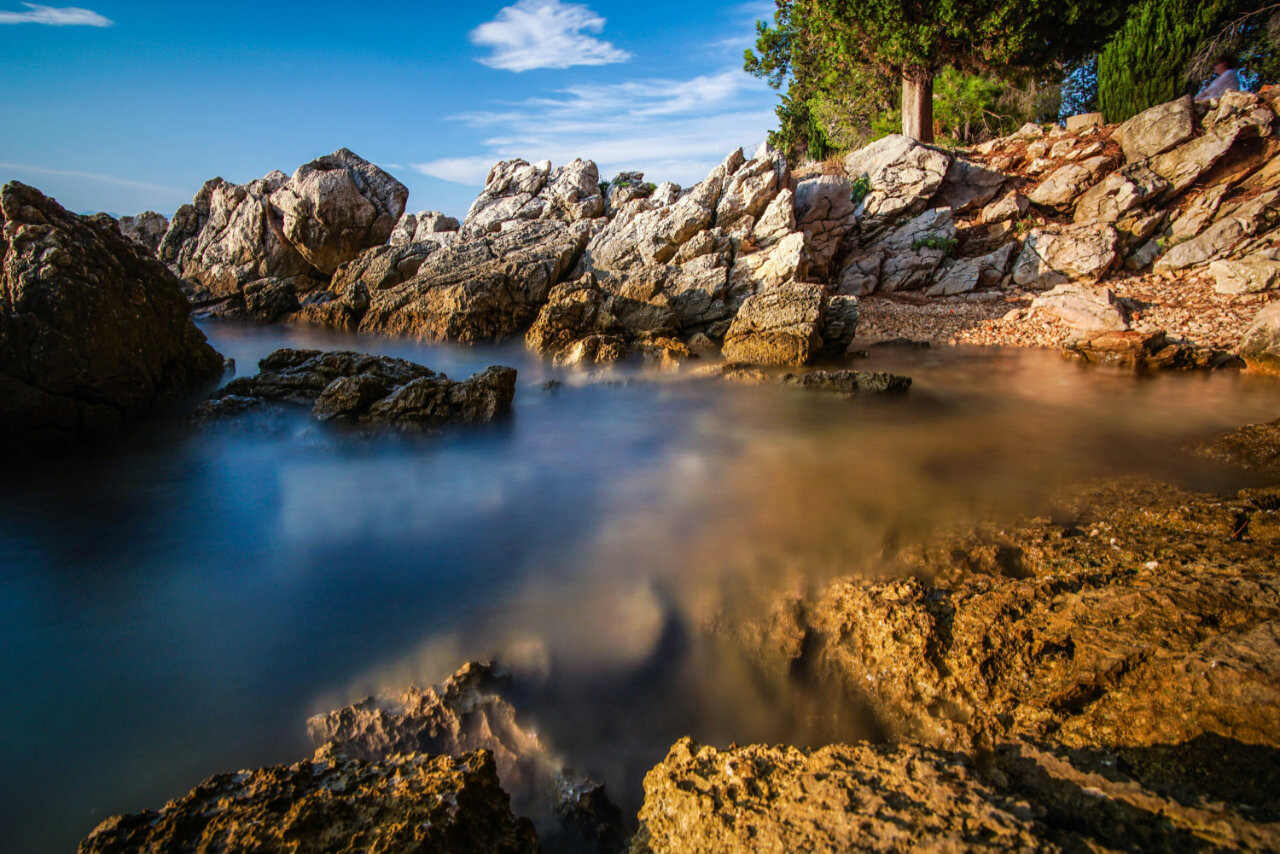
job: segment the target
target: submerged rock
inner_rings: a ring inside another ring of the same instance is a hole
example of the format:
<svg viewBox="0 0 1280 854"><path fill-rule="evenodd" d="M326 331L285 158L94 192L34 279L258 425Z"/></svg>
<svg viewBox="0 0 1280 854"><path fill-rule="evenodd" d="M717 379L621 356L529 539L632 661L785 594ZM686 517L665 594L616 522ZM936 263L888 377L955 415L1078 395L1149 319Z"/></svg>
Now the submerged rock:
<svg viewBox="0 0 1280 854"><path fill-rule="evenodd" d="M862 394L893 394L906 392L911 386L911 378L888 373L856 370L840 370L836 371L813 371L798 375L794 374L786 374L779 381L785 384L809 390L828 393L846 397L852 397Z"/></svg>
<svg viewBox="0 0 1280 854"><path fill-rule="evenodd" d="M144 851L283 851L312 854L324 852L507 852L517 854L540 851L531 823L513 816L508 798L499 785L494 758L483 750L456 756L405 754L378 760L318 760L214 776L159 810L108 818L79 845L79 854L110 854Z"/></svg>
<svg viewBox="0 0 1280 854"><path fill-rule="evenodd" d="M83 217L70 213L32 187L13 181L0 190L0 431L13 448L113 430L157 401L193 390L218 378L224 363L192 321L178 280L143 247L123 236L109 217Z"/></svg>
<svg viewBox="0 0 1280 854"><path fill-rule="evenodd" d="M259 375L235 379L195 411L200 420L239 415L270 403L310 407L312 416L320 421L362 426L385 425L408 430L427 429L448 423L483 423L508 413L515 391L516 369L495 365L460 383L409 361L349 352L281 349L259 361Z"/></svg>
<svg viewBox="0 0 1280 854"><path fill-rule="evenodd" d="M1280 419L1268 423L1247 425L1220 437L1202 443L1196 446L1197 453L1210 458L1217 459L1246 470L1257 471L1280 477Z"/></svg>

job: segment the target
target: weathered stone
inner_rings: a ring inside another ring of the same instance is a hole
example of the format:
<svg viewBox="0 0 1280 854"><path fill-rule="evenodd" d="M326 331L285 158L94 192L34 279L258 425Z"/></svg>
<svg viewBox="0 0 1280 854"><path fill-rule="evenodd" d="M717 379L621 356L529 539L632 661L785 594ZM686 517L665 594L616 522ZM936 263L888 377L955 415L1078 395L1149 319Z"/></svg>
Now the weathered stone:
<svg viewBox="0 0 1280 854"><path fill-rule="evenodd" d="M168 219L159 213L152 211L146 211L136 216L121 216L117 222L122 234L137 243L144 246L154 254L168 229L169 223Z"/></svg>
<svg viewBox="0 0 1280 854"><path fill-rule="evenodd" d="M448 243L456 239L460 226L458 220L437 211L422 211L415 214L405 213L396 224L388 241L392 245L396 245L427 241L439 243Z"/></svg>
<svg viewBox="0 0 1280 854"><path fill-rule="evenodd" d="M756 221L780 192L791 189L793 183L785 155L766 147L757 156L746 162L734 172L727 182L716 206L715 224L732 234L749 234Z"/></svg>
<svg viewBox="0 0 1280 854"><path fill-rule="evenodd" d="M1066 130L1070 133L1079 133L1094 127L1100 126L1105 124L1105 116L1101 113L1095 112L1074 115L1066 118L1065 123Z"/></svg>
<svg viewBox="0 0 1280 854"><path fill-rule="evenodd" d="M1173 220L1168 240L1174 245L1184 242L1200 234L1205 227L1212 221L1222 202L1231 189L1229 185L1223 184L1208 189L1199 195Z"/></svg>
<svg viewBox="0 0 1280 854"><path fill-rule="evenodd" d="M831 273L831 265L844 239L856 225L855 207L851 199L851 186L848 179L837 176L824 175L802 181L797 186L795 199L796 227L806 235L810 270L817 278L824 279Z"/></svg>
<svg viewBox="0 0 1280 854"><path fill-rule="evenodd" d="M1074 214L1075 223L1095 221L1113 223L1130 211L1170 188L1170 183L1140 163L1130 164L1111 174L1085 192L1077 202Z"/></svg>
<svg viewBox="0 0 1280 854"><path fill-rule="evenodd" d="M870 190L856 208L866 230L902 216L914 215L923 210L942 185L953 158L948 155L896 133L883 138L845 157L846 172L855 179L864 176L870 180Z"/></svg>
<svg viewBox="0 0 1280 854"><path fill-rule="evenodd" d="M1127 312L1110 288L1092 287L1075 284L1062 284L1033 300L1030 308L1053 316L1073 327L1082 330L1123 330L1128 328Z"/></svg>
<svg viewBox="0 0 1280 854"><path fill-rule="evenodd" d="M1018 244L1014 242L1004 245L985 255L974 258L946 261L937 269L933 283L926 291L927 296L944 296L973 291L980 287L993 287L1002 281L1018 248Z"/></svg>
<svg viewBox="0 0 1280 854"><path fill-rule="evenodd" d="M764 365L804 365L822 349L826 294L821 286L794 284L768 290L747 298L736 315L725 337L724 354L728 361Z"/></svg>
<svg viewBox="0 0 1280 854"><path fill-rule="evenodd" d="M1028 198L1032 203L1065 211L1070 209L1077 198L1100 179L1112 162L1109 157L1100 155L1077 163L1070 163L1060 166L1028 194Z"/></svg>
<svg viewBox="0 0 1280 854"><path fill-rule="evenodd" d="M825 314L822 335L826 352L835 355L845 355L855 337L860 313L857 297L848 295L836 295L829 297Z"/></svg>
<svg viewBox="0 0 1280 854"><path fill-rule="evenodd" d="M788 373L779 379L784 384L813 391L818 391L844 397L853 397L863 394L894 394L907 392L911 385L911 378L882 372L851 370L840 370L836 371L813 371L798 375Z"/></svg>
<svg viewBox="0 0 1280 854"><path fill-rule="evenodd" d="M866 247L851 255L846 264L846 271L852 268L861 271L869 268L876 257L880 258L875 291L885 293L920 288L931 281L935 272L954 244L956 232L952 212L949 208L936 208L924 212L889 231ZM842 272L842 292L861 295L854 291L846 291L846 274Z"/></svg>
<svg viewBox="0 0 1280 854"><path fill-rule="evenodd" d="M1044 289L1072 281L1098 278L1113 266L1117 258L1118 233L1109 225L1082 224L1065 227L1052 226L1031 231L1023 245L1023 249L1014 265L1013 281L1021 286Z"/></svg>
<svg viewBox="0 0 1280 854"><path fill-rule="evenodd" d="M546 185L552 165L546 161L533 165L519 158L495 164L487 177L485 188L471 206L462 224L463 236L471 238L501 229L503 223L519 220L535 220L541 218L547 206L538 197Z"/></svg>
<svg viewBox="0 0 1280 854"><path fill-rule="evenodd" d="M1127 161L1131 162L1145 160L1170 150L1192 138L1194 131L1195 110L1191 96L1185 96L1176 100L1152 107L1124 122L1113 134L1113 139L1121 145Z"/></svg>
<svg viewBox="0 0 1280 854"><path fill-rule="evenodd" d="M1000 171L982 166L966 158L958 156L951 161L939 190L929 203L931 207L950 207L955 214L962 214L986 205L999 195L1011 177Z"/></svg>
<svg viewBox="0 0 1280 854"><path fill-rule="evenodd" d="M597 339L590 357L593 362L599 353L600 336L612 336L621 340L649 335L665 336L674 334L679 325L675 312L668 305L631 298L602 289L590 273L579 279L553 288L546 303L526 335L525 342L530 349L563 361L588 355L580 348L574 356L568 353L576 342L591 337ZM608 347L604 355L613 355L615 348ZM626 356L625 347L619 358Z"/></svg>
<svg viewBox="0 0 1280 854"><path fill-rule="evenodd" d="M457 757L401 755L378 761L312 761L214 776L159 810L109 818L101 824L79 845L79 854L112 854L143 851L208 851L377 852L381 854L410 851L453 852L538 852L540 848L530 822L513 817L507 796L500 788L492 756L482 750Z"/></svg>
<svg viewBox="0 0 1280 854"><path fill-rule="evenodd" d="M1280 373L1280 303L1272 303L1261 311L1246 331L1242 339L1238 350L1239 354L1252 368L1267 372Z"/></svg>
<svg viewBox="0 0 1280 854"><path fill-rule="evenodd" d="M1240 203L1221 207L1216 221L1197 236L1173 247L1155 262L1154 269L1158 272L1179 270L1208 263L1228 256L1239 247L1247 237L1269 230L1280 218L1280 190L1274 189Z"/></svg>
<svg viewBox="0 0 1280 854"><path fill-rule="evenodd" d="M0 434L10 452L77 436L111 431L159 401L192 391L222 374L223 362L191 321L178 279L143 247L124 237L108 216L82 217L68 212L34 188L13 181L0 189Z"/></svg>
<svg viewBox="0 0 1280 854"><path fill-rule="evenodd" d="M404 210L409 190L389 174L345 148L301 166L285 184L271 194L270 203L281 212L283 234L297 251L317 270L327 276L366 249L386 244Z"/></svg>
<svg viewBox="0 0 1280 854"><path fill-rule="evenodd" d="M1198 444L1195 449L1200 455L1222 461L1241 469L1261 472L1273 476L1280 476L1280 419L1268 423L1247 425L1229 433Z"/></svg>
<svg viewBox="0 0 1280 854"><path fill-rule="evenodd" d="M243 291L243 298L247 316L265 323L273 323L301 308L294 286L290 281L272 278L257 280L246 285Z"/></svg>
<svg viewBox="0 0 1280 854"><path fill-rule="evenodd" d="M1246 257L1238 261L1226 260L1215 261L1210 264L1209 271L1215 278L1215 291L1222 294L1234 294L1257 293L1280 287L1280 262L1264 255Z"/></svg>
<svg viewBox="0 0 1280 854"><path fill-rule="evenodd" d="M1011 191L985 207L979 215L979 220L985 224L999 223L1019 219L1029 209L1029 199L1018 191Z"/></svg>

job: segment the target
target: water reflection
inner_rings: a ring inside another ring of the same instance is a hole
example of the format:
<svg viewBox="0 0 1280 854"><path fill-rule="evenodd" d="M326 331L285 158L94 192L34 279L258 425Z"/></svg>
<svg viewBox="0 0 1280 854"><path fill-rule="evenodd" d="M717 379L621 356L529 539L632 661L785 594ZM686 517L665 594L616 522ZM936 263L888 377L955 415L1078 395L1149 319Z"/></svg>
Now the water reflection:
<svg viewBox="0 0 1280 854"><path fill-rule="evenodd" d="M467 659L495 657L514 672L539 726L579 770L604 777L634 810L642 773L683 733L710 740L815 742L869 732L855 709L762 676L704 629L711 621L756 610L767 592L879 567L898 545L981 516L1041 509L1060 485L1098 474L1139 471L1200 488L1228 488L1236 477L1178 451L1191 438L1280 414L1280 386L1252 377L1172 375L1146 379L1074 366L1049 353L878 350L866 366L911 374L916 384L906 399L841 401L773 388L742 388L656 377L624 385L571 383L551 394L538 385L561 374L527 357L519 347L455 349L302 329L207 327L213 342L245 371L275 346L344 347L414 359L458 379L497 361L521 370L513 419L490 429L449 431L426 440L345 441L299 419L278 436L235 430L193 431L180 420L156 426L115 448L9 472L0 490L0 670L6 693L0 716L7 737L0 758L22 771L1 784L0 834L18 850L66 849L107 813L159 806L212 772L304 757L306 716L377 691L439 680Z"/></svg>

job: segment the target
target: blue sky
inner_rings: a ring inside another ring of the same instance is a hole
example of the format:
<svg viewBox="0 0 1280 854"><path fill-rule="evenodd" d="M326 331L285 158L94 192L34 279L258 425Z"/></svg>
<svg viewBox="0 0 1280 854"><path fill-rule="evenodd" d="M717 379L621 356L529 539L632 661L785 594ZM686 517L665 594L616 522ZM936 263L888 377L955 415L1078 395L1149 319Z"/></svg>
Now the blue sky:
<svg viewBox="0 0 1280 854"><path fill-rule="evenodd" d="M54 196L71 210L128 214L151 208L169 214L214 175L242 183L277 168L289 173L301 163L344 146L383 166L410 188L409 208L464 213L493 161L513 156L562 163L579 155L597 160L604 178L622 169L644 170L650 179L694 183L735 146L755 146L774 123L775 92L741 72L742 50L753 42L754 20L771 15L772 2L500 0L496 2L337 3L297 2L143 3L88 0L85 8L0 1L0 179L21 179Z"/></svg>

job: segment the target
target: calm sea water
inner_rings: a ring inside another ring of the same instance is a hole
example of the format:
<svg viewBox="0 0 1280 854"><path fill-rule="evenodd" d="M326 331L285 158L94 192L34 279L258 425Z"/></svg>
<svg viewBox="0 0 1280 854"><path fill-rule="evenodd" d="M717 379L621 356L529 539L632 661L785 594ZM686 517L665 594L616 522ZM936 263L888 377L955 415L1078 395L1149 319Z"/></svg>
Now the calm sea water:
<svg viewBox="0 0 1280 854"><path fill-rule="evenodd" d="M629 813L638 808L640 777L684 733L715 743L785 740L808 743L867 734L853 717L832 723L783 686L766 684L724 647L706 641L706 627L801 579L872 569L896 545L981 516L1042 509L1060 486L1096 475L1137 472L1204 489L1235 489L1243 479L1183 453L1185 443L1248 422L1280 417L1280 381L1231 374L1142 377L1074 365L1049 352L879 349L859 367L907 372L916 382L906 398L843 401L797 391L693 382L631 369L603 382L543 365L517 346L463 349L304 329L208 324L211 342L251 374L257 359L279 346L353 349L408 358L460 379L494 362L521 370L513 417L500 425L449 430L425 439L348 440L298 418L272 432L188 426L181 417L153 424L109 448L9 467L0 479L0 688L0 847L7 851L66 851L108 814L159 807L213 773L309 756L306 716L382 691L440 680L468 659L494 657L513 671L528 699L530 719L575 768L606 780Z"/></svg>

